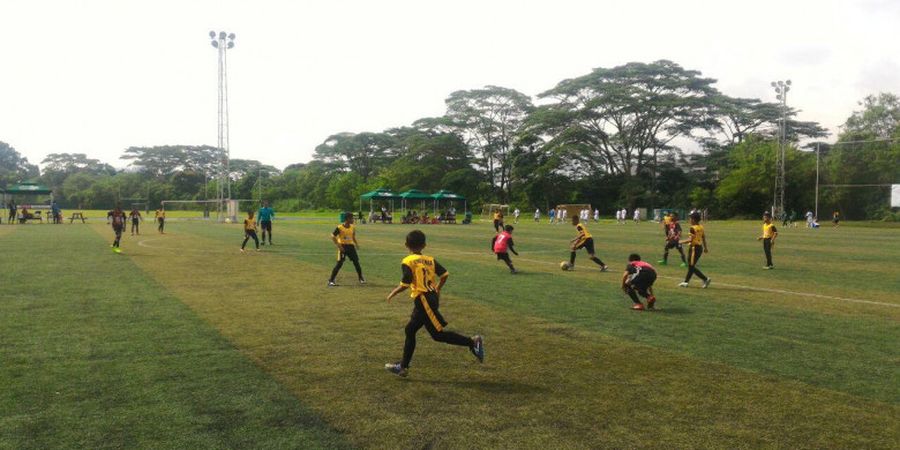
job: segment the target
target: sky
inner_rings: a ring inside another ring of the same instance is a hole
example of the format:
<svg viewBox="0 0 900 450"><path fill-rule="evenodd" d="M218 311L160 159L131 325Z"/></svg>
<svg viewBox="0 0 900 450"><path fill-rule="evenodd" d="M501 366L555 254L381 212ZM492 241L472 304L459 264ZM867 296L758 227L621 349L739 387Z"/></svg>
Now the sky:
<svg viewBox="0 0 900 450"><path fill-rule="evenodd" d="M788 105L801 110L798 119L817 121L835 133L866 95L900 90L900 0L814 1L588 1L558 0L541 2L496 0L414 1L187 1L0 0L0 138L36 164L52 153L82 153L123 169L128 162L118 159L126 147L164 145L217 145L217 57L208 35L211 30L236 33L235 47L228 54L231 158L255 159L279 168L311 160L315 147L337 132L381 131L445 113L444 100L451 92L497 84L535 96L562 80L588 74L594 68L667 59L717 80L716 87L727 95L775 101L770 81L791 79Z"/></svg>

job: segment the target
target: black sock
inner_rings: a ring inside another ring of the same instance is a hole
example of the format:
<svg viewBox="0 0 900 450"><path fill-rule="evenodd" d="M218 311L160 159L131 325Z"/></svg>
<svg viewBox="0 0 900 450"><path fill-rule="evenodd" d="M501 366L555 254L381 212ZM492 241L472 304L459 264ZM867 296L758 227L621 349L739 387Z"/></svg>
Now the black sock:
<svg viewBox="0 0 900 450"><path fill-rule="evenodd" d="M576 256L576 252L574 251L573 250L570 254L570 265L574 266Z"/></svg>
<svg viewBox="0 0 900 450"><path fill-rule="evenodd" d="M595 256L591 256L590 259L602 267L602 266L606 266L605 265L599 258Z"/></svg>

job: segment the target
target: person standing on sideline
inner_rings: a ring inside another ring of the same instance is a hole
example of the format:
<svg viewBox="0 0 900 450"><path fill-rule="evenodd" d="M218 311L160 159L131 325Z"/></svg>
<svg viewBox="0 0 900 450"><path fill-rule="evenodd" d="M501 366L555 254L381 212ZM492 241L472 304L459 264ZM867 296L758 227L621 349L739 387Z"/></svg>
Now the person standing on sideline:
<svg viewBox="0 0 900 450"><path fill-rule="evenodd" d="M242 244L240 249L241 253L245 253L245 246L249 239L251 238L255 241L256 251L260 251L260 242L257 236L256 231L257 225L254 219L254 214L252 210L248 212L248 216L244 223L244 227L245 237Z"/></svg>
<svg viewBox="0 0 900 450"><path fill-rule="evenodd" d="M808 211L805 215L806 218L807 228L813 228L813 224L815 220L814 215L812 211Z"/></svg>
<svg viewBox="0 0 900 450"><path fill-rule="evenodd" d="M534 221L537 223L539 223L541 215L540 210L538 207L535 211L534 216Z"/></svg>
<svg viewBox="0 0 900 450"><path fill-rule="evenodd" d="M272 246L272 221L274 217L274 210L269 205L268 201L263 201L262 206L258 211L257 220L262 229L261 235L262 245L265 245L266 237L268 232L269 245Z"/></svg>
<svg viewBox="0 0 900 450"><path fill-rule="evenodd" d="M599 209L594 209L593 215L593 219L595 223L597 223L599 222L600 214Z"/></svg>
<svg viewBox="0 0 900 450"><path fill-rule="evenodd" d="M633 215L633 220L636 224L640 223L640 210L637 208L635 208Z"/></svg>
<svg viewBox="0 0 900 450"><path fill-rule="evenodd" d="M775 240L778 234L776 227L772 221L772 217L771 213L767 211L763 216L762 234L756 239L763 241L763 246L766 262L765 270L770 270L774 268L772 260L772 249L775 243Z"/></svg>
<svg viewBox="0 0 900 450"><path fill-rule="evenodd" d="M139 230L140 221L142 220L142 216L140 212L137 207L133 207L132 211L129 213L129 217L131 220L131 235L134 236L135 234L140 235Z"/></svg>
<svg viewBox="0 0 900 450"><path fill-rule="evenodd" d="M10 201L7 205L8 211L8 224L14 224L16 219L17 211L17 207L14 202Z"/></svg>
<svg viewBox="0 0 900 450"><path fill-rule="evenodd" d="M550 225L554 223L556 211L555 208L550 208L548 212L549 221Z"/></svg>
<svg viewBox="0 0 900 450"><path fill-rule="evenodd" d="M338 251L337 261L328 282L329 287L337 286L335 280L345 260L349 258L354 265L358 276L358 280L360 284L365 284L366 282L363 276L357 252L358 244L355 233L354 219L352 213L344 213L344 222L338 225L332 233L331 238L337 247Z"/></svg>
<svg viewBox="0 0 900 450"><path fill-rule="evenodd" d="M519 208L517 207L514 211L514 224L518 224L518 220L521 212Z"/></svg>

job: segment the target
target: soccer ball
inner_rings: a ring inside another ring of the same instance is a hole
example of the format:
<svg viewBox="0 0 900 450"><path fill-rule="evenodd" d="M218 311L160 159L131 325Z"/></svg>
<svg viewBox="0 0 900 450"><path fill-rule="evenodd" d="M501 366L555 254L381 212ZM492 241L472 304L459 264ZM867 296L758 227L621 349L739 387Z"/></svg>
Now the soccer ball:
<svg viewBox="0 0 900 450"><path fill-rule="evenodd" d="M562 261L560 264L560 269L563 271L568 271L570 268L571 267L569 263L565 261Z"/></svg>
<svg viewBox="0 0 900 450"><path fill-rule="evenodd" d="M231 219L229 218L225 218L224 222L227 224L230 224L231 223Z"/></svg>

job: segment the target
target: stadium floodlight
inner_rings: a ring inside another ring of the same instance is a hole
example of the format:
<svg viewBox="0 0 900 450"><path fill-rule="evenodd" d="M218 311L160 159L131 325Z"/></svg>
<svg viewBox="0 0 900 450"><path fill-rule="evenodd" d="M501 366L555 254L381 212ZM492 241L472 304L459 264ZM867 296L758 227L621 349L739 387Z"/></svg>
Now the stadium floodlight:
<svg viewBox="0 0 900 450"><path fill-rule="evenodd" d="M780 80L771 82L771 85L776 93L776 99L780 101L782 109L782 114L779 135L779 148L776 152L775 163L776 167L775 186L773 196L772 215L782 214L784 210L785 184L786 137L786 123L787 107L786 105L787 93L790 89L791 84L791 80L784 81Z"/></svg>
<svg viewBox="0 0 900 450"><path fill-rule="evenodd" d="M219 203L218 214L218 220L223 220L224 207L226 200L231 198L230 170L229 166L230 152L228 98L227 65L227 50L234 48L235 33L209 31L212 46L217 49L218 61L218 130L217 147L222 156L222 160L217 171L218 172L217 195ZM238 217L230 217L234 221Z"/></svg>

